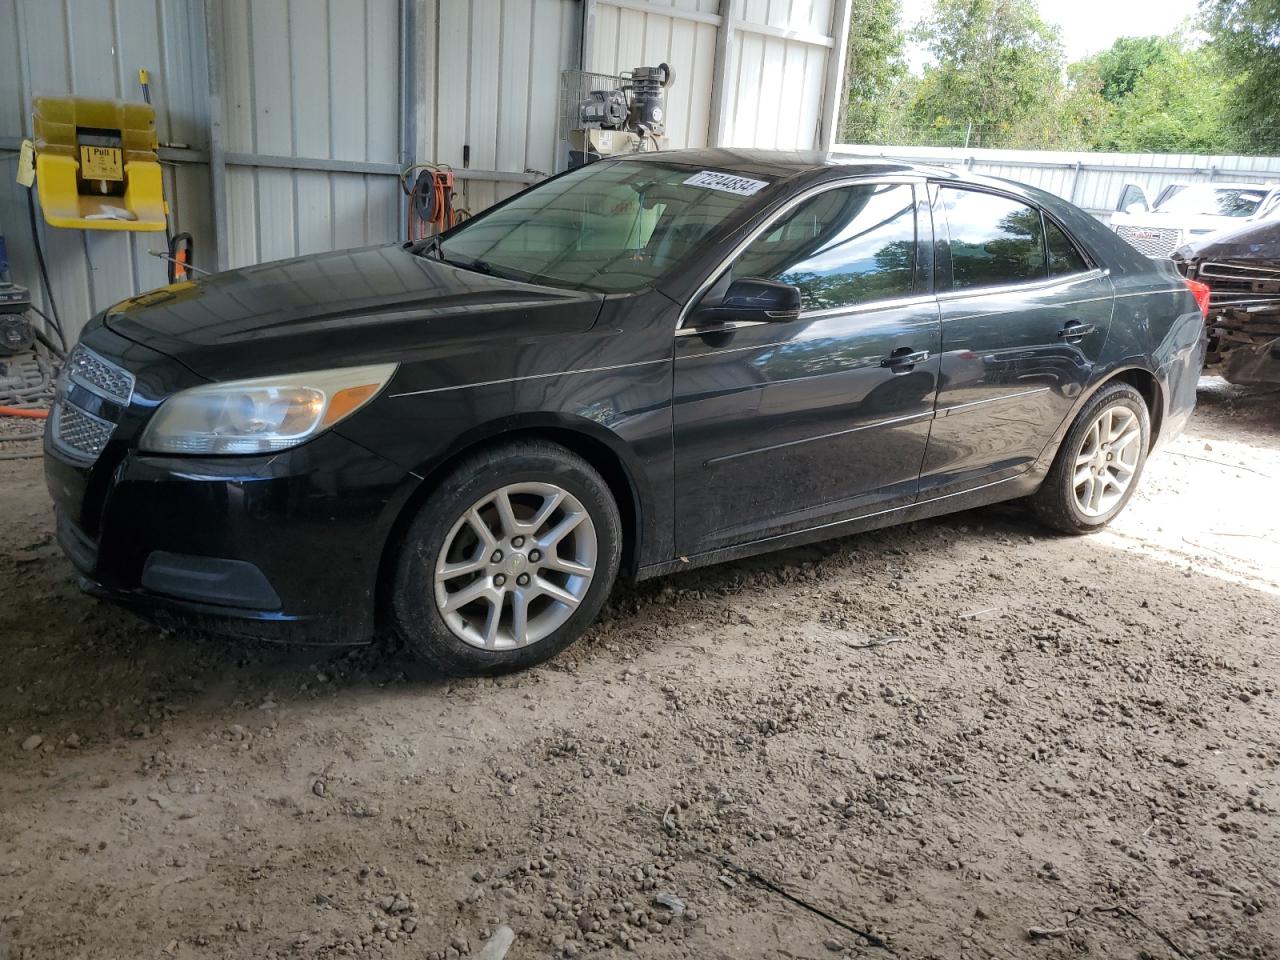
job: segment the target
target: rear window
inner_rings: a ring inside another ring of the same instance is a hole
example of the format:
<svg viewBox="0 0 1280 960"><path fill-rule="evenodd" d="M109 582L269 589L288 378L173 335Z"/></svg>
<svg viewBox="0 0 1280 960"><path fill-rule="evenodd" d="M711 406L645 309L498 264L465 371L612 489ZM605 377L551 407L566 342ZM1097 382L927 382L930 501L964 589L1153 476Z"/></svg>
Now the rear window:
<svg viewBox="0 0 1280 960"><path fill-rule="evenodd" d="M1003 285L1043 279L1047 276L1043 227L1039 210L1003 196L945 186L941 191L948 222L952 263L952 287L957 290L977 287Z"/></svg>

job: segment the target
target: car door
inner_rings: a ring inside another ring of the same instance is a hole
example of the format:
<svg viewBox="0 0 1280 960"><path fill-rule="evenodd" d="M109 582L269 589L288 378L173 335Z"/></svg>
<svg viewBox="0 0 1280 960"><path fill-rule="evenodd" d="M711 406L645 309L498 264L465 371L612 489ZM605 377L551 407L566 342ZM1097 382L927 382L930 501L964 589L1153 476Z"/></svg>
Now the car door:
<svg viewBox="0 0 1280 960"><path fill-rule="evenodd" d="M680 554L694 554L914 502L934 404L938 372L939 319L931 291L932 234L925 186L901 181L837 185L806 196L762 227L691 306L675 339L674 402L676 541ZM747 277L785 282L800 288L802 307L799 319L743 325L697 325L697 307L715 305L733 280Z"/></svg>
<svg viewBox="0 0 1280 960"><path fill-rule="evenodd" d="M937 407L921 477L920 499L931 499L1018 475L1038 457L1091 379L1110 325L1113 299L1112 284L1057 222L1029 203L1000 193L957 185L935 189L934 213L940 238L935 275L942 320L942 355Z"/></svg>

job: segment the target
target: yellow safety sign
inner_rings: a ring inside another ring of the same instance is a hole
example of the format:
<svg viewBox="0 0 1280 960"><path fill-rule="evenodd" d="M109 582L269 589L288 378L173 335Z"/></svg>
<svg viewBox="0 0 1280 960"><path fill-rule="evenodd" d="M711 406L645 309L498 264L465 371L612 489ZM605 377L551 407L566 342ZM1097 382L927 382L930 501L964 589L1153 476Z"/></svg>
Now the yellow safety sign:
<svg viewBox="0 0 1280 960"><path fill-rule="evenodd" d="M120 181L124 180L122 149L113 147L80 145L82 177L87 180L97 180Z"/></svg>

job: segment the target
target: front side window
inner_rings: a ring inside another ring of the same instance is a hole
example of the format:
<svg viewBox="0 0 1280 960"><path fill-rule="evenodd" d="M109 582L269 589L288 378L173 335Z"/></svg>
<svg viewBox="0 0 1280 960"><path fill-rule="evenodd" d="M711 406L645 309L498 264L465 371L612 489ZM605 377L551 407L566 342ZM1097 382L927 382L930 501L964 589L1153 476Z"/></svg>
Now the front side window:
<svg viewBox="0 0 1280 960"><path fill-rule="evenodd" d="M953 290L1046 279L1045 248L1041 216L1038 210L1006 197L976 191L945 187L941 191L949 227Z"/></svg>
<svg viewBox="0 0 1280 960"><path fill-rule="evenodd" d="M907 295L912 292L916 237L913 187L903 184L866 184L828 190L801 203L748 246L731 267L731 278L749 277L779 281L799 287L804 311L845 307Z"/></svg>
<svg viewBox="0 0 1280 960"><path fill-rule="evenodd" d="M700 244L751 204L771 185L767 180L655 161L619 161L590 164L516 196L507 204L459 226L439 244L439 254L447 261L518 280L609 293L625 293L643 289L696 252Z"/></svg>

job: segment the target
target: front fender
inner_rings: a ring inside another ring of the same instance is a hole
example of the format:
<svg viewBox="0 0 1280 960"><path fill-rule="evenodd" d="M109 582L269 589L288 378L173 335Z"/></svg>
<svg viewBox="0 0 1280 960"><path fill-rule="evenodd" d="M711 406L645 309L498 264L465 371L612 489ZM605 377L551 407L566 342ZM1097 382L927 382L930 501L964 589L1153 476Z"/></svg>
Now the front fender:
<svg viewBox="0 0 1280 960"><path fill-rule="evenodd" d="M411 486L435 483L465 452L508 437L540 435L560 441L593 462L612 484L620 476L630 491L634 502L626 505L636 519L641 562L670 559L673 543L671 480L673 474L670 358L601 369L469 386L430 393L379 398L360 413L361 428L349 437L405 468Z"/></svg>

